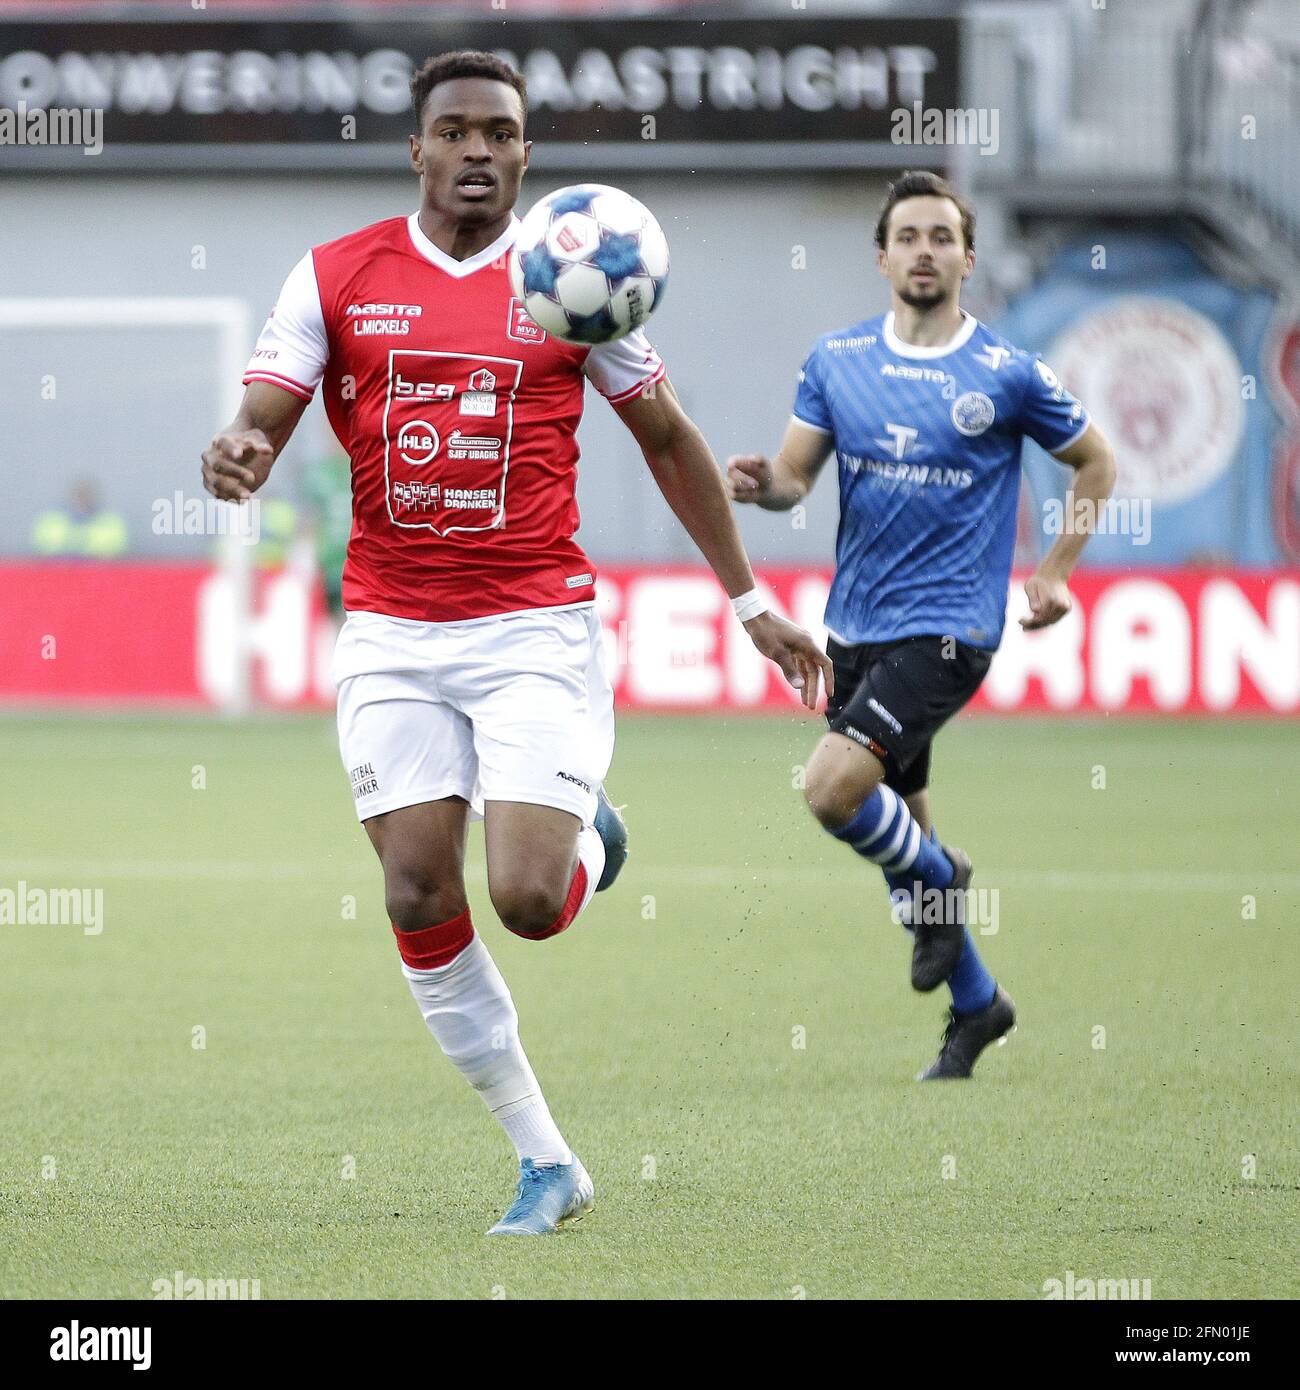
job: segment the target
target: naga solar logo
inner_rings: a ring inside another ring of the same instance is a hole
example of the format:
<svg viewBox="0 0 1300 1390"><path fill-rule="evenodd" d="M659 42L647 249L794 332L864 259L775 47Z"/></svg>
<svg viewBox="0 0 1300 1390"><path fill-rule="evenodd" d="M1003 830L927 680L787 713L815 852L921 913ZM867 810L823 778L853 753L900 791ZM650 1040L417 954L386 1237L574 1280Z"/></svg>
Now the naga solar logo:
<svg viewBox="0 0 1300 1390"><path fill-rule="evenodd" d="M437 454L440 444L440 438L436 429L428 422L421 420L414 420L402 427L396 441L400 456L405 462L413 466L422 466L430 462Z"/></svg>

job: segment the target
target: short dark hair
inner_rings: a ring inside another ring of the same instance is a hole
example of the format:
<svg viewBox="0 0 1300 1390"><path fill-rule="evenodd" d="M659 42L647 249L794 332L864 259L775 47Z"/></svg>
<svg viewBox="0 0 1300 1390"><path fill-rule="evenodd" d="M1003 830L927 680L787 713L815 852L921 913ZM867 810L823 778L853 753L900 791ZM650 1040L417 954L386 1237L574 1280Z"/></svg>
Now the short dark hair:
<svg viewBox="0 0 1300 1390"><path fill-rule="evenodd" d="M877 246L883 250L886 246L889 218L894 207L903 200L921 196L934 196L951 200L959 211L965 250L973 251L975 243L975 214L969 204L940 176L928 171L905 171L900 177L891 183L876 226L875 239Z"/></svg>
<svg viewBox="0 0 1300 1390"><path fill-rule="evenodd" d="M527 99L525 78L508 63L491 52L472 50L459 50L428 58L416 71L411 80L410 87L417 135L422 129L422 117L423 107L432 89L442 82L460 78L483 78L506 84L518 93L525 118L527 113Z"/></svg>

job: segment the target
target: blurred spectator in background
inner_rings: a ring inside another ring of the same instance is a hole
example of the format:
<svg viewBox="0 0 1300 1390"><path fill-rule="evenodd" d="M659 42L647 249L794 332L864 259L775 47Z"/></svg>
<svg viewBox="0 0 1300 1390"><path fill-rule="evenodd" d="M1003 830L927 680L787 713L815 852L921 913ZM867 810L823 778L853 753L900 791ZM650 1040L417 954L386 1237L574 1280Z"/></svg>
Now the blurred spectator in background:
<svg viewBox="0 0 1300 1390"><path fill-rule="evenodd" d="M329 612L342 617L341 575L352 523L351 488L351 464L340 452L320 457L308 470L305 481L305 492L310 504L317 562L323 581Z"/></svg>
<svg viewBox="0 0 1300 1390"><path fill-rule="evenodd" d="M41 512L34 522L32 540L34 551L44 556L108 559L120 558L128 549L128 535L124 520L118 513L102 506L98 484L93 479L81 479L73 484L65 508Z"/></svg>
<svg viewBox="0 0 1300 1390"><path fill-rule="evenodd" d="M298 513L293 503L281 498L260 499L260 513L258 539L253 552L253 563L262 568L277 568L289 560L298 527Z"/></svg>

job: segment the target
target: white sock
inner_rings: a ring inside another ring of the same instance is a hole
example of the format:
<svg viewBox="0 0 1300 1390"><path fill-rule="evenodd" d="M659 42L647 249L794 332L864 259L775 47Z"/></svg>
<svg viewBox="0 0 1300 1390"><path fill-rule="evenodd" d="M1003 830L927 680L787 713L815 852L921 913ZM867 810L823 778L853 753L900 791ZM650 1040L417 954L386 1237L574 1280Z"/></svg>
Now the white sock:
<svg viewBox="0 0 1300 1390"><path fill-rule="evenodd" d="M586 868L587 874L586 890L575 917L583 911L590 902L596 890L596 886L605 869L606 859L604 844L594 826L583 826L580 831L577 844L579 862Z"/></svg>
<svg viewBox="0 0 1300 1390"><path fill-rule="evenodd" d="M450 964L427 972L401 966L424 1020L444 1053L479 1094L514 1144L520 1158L530 1157L539 1165L569 1163L573 1156L553 1120L519 1039L517 1014L508 987L478 934Z"/></svg>

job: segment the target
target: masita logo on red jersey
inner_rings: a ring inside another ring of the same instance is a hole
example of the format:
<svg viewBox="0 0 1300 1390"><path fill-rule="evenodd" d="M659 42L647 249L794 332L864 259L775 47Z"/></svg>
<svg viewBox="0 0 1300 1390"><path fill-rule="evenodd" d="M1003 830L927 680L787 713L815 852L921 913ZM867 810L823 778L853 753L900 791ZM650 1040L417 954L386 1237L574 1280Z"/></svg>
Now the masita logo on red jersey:
<svg viewBox="0 0 1300 1390"><path fill-rule="evenodd" d="M350 317L364 317L368 316L416 318L422 316L423 306L392 303L364 303L347 305L346 314Z"/></svg>
<svg viewBox="0 0 1300 1390"><path fill-rule="evenodd" d="M346 313L353 326L354 336L407 336L410 332L410 321L421 316L423 306L391 303L365 303L348 305Z"/></svg>

